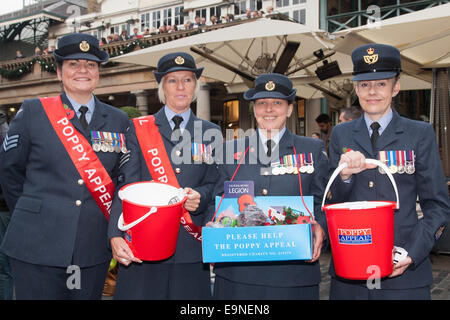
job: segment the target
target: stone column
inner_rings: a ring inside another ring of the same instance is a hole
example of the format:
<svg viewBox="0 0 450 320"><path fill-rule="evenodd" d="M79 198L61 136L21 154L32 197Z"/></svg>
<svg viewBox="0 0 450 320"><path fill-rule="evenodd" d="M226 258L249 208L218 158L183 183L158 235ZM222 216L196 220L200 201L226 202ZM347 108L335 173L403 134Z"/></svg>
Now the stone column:
<svg viewBox="0 0 450 320"><path fill-rule="evenodd" d="M148 115L148 92L144 90L145 91L130 92L133 94L135 94L136 98L136 105L137 109L141 112L142 116L147 115Z"/></svg>
<svg viewBox="0 0 450 320"><path fill-rule="evenodd" d="M433 68L432 89L432 106L430 112L430 120L434 126L438 143L442 146L441 153L442 165L446 177L450 176L450 150L449 146L450 140L450 131L449 126L450 122L449 101L449 76L450 68Z"/></svg>
<svg viewBox="0 0 450 320"><path fill-rule="evenodd" d="M320 130L317 123L316 124L315 119L321 112L321 100L320 98L318 99L310 99L306 100L305 106L306 122L306 136L311 136L312 132L319 132Z"/></svg>
<svg viewBox="0 0 450 320"><path fill-rule="evenodd" d="M197 104L197 112L196 116L204 120L210 121L211 116L210 115L210 86L206 84L204 84L200 82L200 89L197 95L196 106Z"/></svg>

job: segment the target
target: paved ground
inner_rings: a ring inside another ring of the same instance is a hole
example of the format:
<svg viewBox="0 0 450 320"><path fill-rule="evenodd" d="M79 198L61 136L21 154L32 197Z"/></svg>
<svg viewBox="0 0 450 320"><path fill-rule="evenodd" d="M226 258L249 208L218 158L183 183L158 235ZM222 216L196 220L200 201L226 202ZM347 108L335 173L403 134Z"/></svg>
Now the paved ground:
<svg viewBox="0 0 450 320"><path fill-rule="evenodd" d="M434 279L434 283L431 288L431 292L432 300L450 300L450 255L446 254L431 254L430 257L432 264L432 270ZM320 257L322 276L322 280L320 286L320 300L328 300L329 298L330 277L328 273L329 264L331 255L330 252L326 252Z"/></svg>
<svg viewBox="0 0 450 320"><path fill-rule="evenodd" d="M431 258L433 271L434 283L431 289L432 300L450 300L450 255L433 255L432 253Z"/></svg>

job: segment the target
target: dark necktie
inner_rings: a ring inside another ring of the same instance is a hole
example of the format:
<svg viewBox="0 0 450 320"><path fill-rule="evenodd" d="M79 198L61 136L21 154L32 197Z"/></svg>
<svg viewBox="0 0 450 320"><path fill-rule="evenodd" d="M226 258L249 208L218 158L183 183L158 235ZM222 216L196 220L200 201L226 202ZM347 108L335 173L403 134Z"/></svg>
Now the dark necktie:
<svg viewBox="0 0 450 320"><path fill-rule="evenodd" d="M178 130L176 129L180 129L180 125L183 121L183 118L181 116L177 116L177 115L173 117L172 120L175 124L174 129L173 127L173 131Z"/></svg>
<svg viewBox="0 0 450 320"><path fill-rule="evenodd" d="M376 150L376 143L379 136L380 136L379 133L380 124L377 122L373 122L370 126L372 130L371 141L373 151L374 150Z"/></svg>
<svg viewBox="0 0 450 320"><path fill-rule="evenodd" d="M89 109L85 106L81 106L79 110L79 111L81 114L80 119L79 117L80 122L82 125L84 129L86 129L88 125L86 118L86 114L88 110Z"/></svg>
<svg viewBox="0 0 450 320"><path fill-rule="evenodd" d="M275 142L273 140L269 139L269 141L268 139L266 143L267 145L267 156L270 157L271 157L272 154L272 150L275 145Z"/></svg>

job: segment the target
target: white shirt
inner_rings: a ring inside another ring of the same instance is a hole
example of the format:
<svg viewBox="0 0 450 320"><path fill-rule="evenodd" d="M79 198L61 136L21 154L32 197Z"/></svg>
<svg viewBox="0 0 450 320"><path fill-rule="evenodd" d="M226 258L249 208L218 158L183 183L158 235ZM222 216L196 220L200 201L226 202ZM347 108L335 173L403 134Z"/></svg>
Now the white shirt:
<svg viewBox="0 0 450 320"><path fill-rule="evenodd" d="M85 104L81 104L74 100L69 96L66 94L67 97L75 111L78 118L82 117L81 116L81 112L79 110L81 106L85 106L89 109L86 113L86 120L88 124L89 124L92 118L95 107L95 100L93 95L91 95L91 99Z"/></svg>
<svg viewBox="0 0 450 320"><path fill-rule="evenodd" d="M280 130L279 130L277 135L270 139L276 143L272 146L272 150L278 144L284 134L286 130L286 127L285 127ZM265 136L264 131L266 130L262 130L258 128L258 131L265 153L267 153L267 140L270 140Z"/></svg>
<svg viewBox="0 0 450 320"><path fill-rule="evenodd" d="M392 119L393 115L392 109L390 108L388 113L381 118L377 121L380 125L380 127L378 130L380 136L381 136L383 132L389 124ZM370 126L374 121L364 114L364 119L369 132L369 136L371 136L373 131Z"/></svg>
<svg viewBox="0 0 450 320"><path fill-rule="evenodd" d="M184 119L183 120L180 125L180 128L182 132L185 128L189 120L191 114L191 110L189 109L186 111L180 114L177 113L172 110L166 105L164 107L165 114L167 118L172 129L172 131L175 126L175 124L172 119L175 115L180 116Z"/></svg>

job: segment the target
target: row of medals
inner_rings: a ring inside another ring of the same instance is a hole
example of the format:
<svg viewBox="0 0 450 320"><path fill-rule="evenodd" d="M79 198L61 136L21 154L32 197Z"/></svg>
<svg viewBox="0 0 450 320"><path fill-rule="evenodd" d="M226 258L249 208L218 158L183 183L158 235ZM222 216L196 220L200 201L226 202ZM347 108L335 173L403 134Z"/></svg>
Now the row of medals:
<svg viewBox="0 0 450 320"><path fill-rule="evenodd" d="M274 175L295 174L301 173L305 173L312 174L314 171L314 167L312 163L308 163L304 165L303 164L298 168L297 166L293 165L281 164L279 162L271 164L272 168L271 171L273 176Z"/></svg>
<svg viewBox="0 0 450 320"><path fill-rule="evenodd" d="M278 163L273 163L271 171L273 175L295 174L302 173L306 173L310 174L314 172L314 166L311 164L302 165L299 169L295 166L286 165L282 165ZM391 174L395 174L397 173L401 174L405 173L409 174L413 174L415 171L415 167L412 161L405 164L407 165L390 165L388 168ZM381 174L385 174L385 172L380 166L378 169ZM387 160L386 163L387 166Z"/></svg>
<svg viewBox="0 0 450 320"><path fill-rule="evenodd" d="M212 164L214 160L211 154L205 153L207 154L197 155L192 155L194 161L197 162L204 162L208 164ZM178 157L181 153L180 151L180 154L177 153Z"/></svg>
<svg viewBox="0 0 450 320"><path fill-rule="evenodd" d="M195 143L195 142L191 145L193 161L198 162L204 162L208 164L212 164L214 161L212 153L212 147L211 145L207 146L203 144ZM177 151L177 153L178 157L181 153L181 151L179 155Z"/></svg>
<svg viewBox="0 0 450 320"><path fill-rule="evenodd" d="M413 161L406 161L406 164L404 165L392 165L388 166L390 173L394 174L398 173L401 174L405 173L409 174L413 174L415 171L415 167ZM386 174L384 170L380 167L378 167L379 172L382 174ZM388 165L388 161L383 162L387 165Z"/></svg>
<svg viewBox="0 0 450 320"><path fill-rule="evenodd" d="M107 152L126 153L128 149L124 146L121 147L119 141L115 139L114 141L112 140L104 140L106 141L98 140L94 140L92 144L93 150L96 152L102 151L103 152Z"/></svg>

